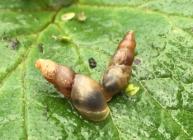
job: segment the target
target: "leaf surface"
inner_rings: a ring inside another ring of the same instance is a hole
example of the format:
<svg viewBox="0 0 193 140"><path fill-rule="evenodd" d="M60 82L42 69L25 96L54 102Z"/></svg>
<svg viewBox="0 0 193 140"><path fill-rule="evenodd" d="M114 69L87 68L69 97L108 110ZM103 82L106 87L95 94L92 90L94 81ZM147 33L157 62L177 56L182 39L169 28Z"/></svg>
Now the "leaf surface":
<svg viewBox="0 0 193 140"><path fill-rule="evenodd" d="M73 1L65 1L53 0L37 2L33 0L26 1L22 0L7 0L0 2L0 70L0 139L27 139L31 140L74 139L112 139L116 140L141 139L193 139L193 133L193 66L193 2L186 0L182 1L176 0L162 0L158 1L152 0L122 0L118 1L114 0L92 0L94 1L81 0L67 7ZM131 78L130 82L140 88L136 95L128 97L126 94L121 94L113 98L109 105L111 112L109 117L104 121L99 123L95 123L88 121L81 117L73 107L69 101L59 95L55 88L45 80L34 66L35 61L39 58L51 59L61 64L71 67L77 72L90 76L94 79L100 81L110 59L117 47L124 34L130 30L135 31L137 43L136 54ZM86 20L80 21L76 18L65 21L61 20L62 15L70 12L77 13L85 12ZM93 69L89 68L88 59L92 57L97 61L97 67ZM13 42L16 38L20 43L14 47ZM55 38L61 36L67 40L63 41Z"/></svg>

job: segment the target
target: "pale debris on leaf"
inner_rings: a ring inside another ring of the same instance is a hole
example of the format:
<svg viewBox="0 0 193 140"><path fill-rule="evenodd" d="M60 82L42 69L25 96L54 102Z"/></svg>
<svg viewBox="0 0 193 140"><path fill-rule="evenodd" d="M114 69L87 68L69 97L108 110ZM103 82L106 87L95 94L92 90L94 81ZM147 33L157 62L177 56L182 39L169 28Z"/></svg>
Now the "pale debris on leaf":
<svg viewBox="0 0 193 140"><path fill-rule="evenodd" d="M139 87L132 84L129 84L126 89L126 93L128 96L132 96L136 94L139 90L140 88Z"/></svg>
<svg viewBox="0 0 193 140"><path fill-rule="evenodd" d="M68 42L72 39L68 36L64 36L66 35L61 36L63 35L55 36L57 35L52 35L52 37L53 39L59 41Z"/></svg>
<svg viewBox="0 0 193 140"><path fill-rule="evenodd" d="M63 21L67 21L73 19L75 17L75 13L73 12L68 12L70 13L66 13L61 16L61 20Z"/></svg>
<svg viewBox="0 0 193 140"><path fill-rule="evenodd" d="M86 20L87 18L84 12L81 12L77 14L76 15L77 20L82 22Z"/></svg>

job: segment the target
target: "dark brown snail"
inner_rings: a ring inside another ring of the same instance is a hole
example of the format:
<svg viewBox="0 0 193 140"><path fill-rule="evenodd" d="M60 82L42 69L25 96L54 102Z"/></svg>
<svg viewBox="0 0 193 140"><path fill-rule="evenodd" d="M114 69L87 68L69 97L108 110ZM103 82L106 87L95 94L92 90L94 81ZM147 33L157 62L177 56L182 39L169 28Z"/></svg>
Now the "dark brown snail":
<svg viewBox="0 0 193 140"><path fill-rule="evenodd" d="M83 116L90 120L95 121L99 121L103 120L107 117L109 113L109 109L103 94L103 90L99 84L95 81L88 77L80 74L76 74L74 71L67 67L58 64L50 60L49 60L40 59L36 61L36 67L41 71L42 75L58 89L64 96L69 98L74 106L80 113Z"/></svg>
<svg viewBox="0 0 193 140"><path fill-rule="evenodd" d="M109 101L112 97L113 96L118 93L126 87L130 78L131 72L131 66L133 62L134 57L134 53L136 45L134 34L133 32L128 32L120 43L117 50L113 56L107 70L103 76L102 83L103 87L105 91L104 94L106 98L107 101Z"/></svg>

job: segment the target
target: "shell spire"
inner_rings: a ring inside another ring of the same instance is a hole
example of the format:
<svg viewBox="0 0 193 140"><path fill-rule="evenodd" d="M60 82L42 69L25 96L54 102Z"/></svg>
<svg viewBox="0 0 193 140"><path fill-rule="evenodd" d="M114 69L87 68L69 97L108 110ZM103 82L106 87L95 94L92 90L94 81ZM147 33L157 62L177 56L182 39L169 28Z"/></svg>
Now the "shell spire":
<svg viewBox="0 0 193 140"><path fill-rule="evenodd" d="M58 64L50 60L44 59L39 59L38 61L37 59L35 66L40 70L42 74L45 78L46 79L54 85L56 89L60 91L65 97L69 98L70 96L73 83L74 79L75 73L72 69L69 68Z"/></svg>

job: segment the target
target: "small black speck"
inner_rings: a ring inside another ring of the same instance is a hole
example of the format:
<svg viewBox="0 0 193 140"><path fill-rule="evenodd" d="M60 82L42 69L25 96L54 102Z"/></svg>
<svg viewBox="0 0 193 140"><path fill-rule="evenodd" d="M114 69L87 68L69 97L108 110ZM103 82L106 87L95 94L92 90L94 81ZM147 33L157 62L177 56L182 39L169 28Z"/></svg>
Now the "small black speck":
<svg viewBox="0 0 193 140"><path fill-rule="evenodd" d="M44 51L43 44L41 42L39 45L38 43L38 48L41 53L45 52Z"/></svg>
<svg viewBox="0 0 193 140"><path fill-rule="evenodd" d="M18 39L17 41L17 38L13 38L15 39L11 39L10 42L9 46L8 47L14 50L18 49L20 43Z"/></svg>
<svg viewBox="0 0 193 140"><path fill-rule="evenodd" d="M88 62L91 69L92 67L92 69L96 67L97 65L97 63L94 58L92 58L92 57L88 59Z"/></svg>

